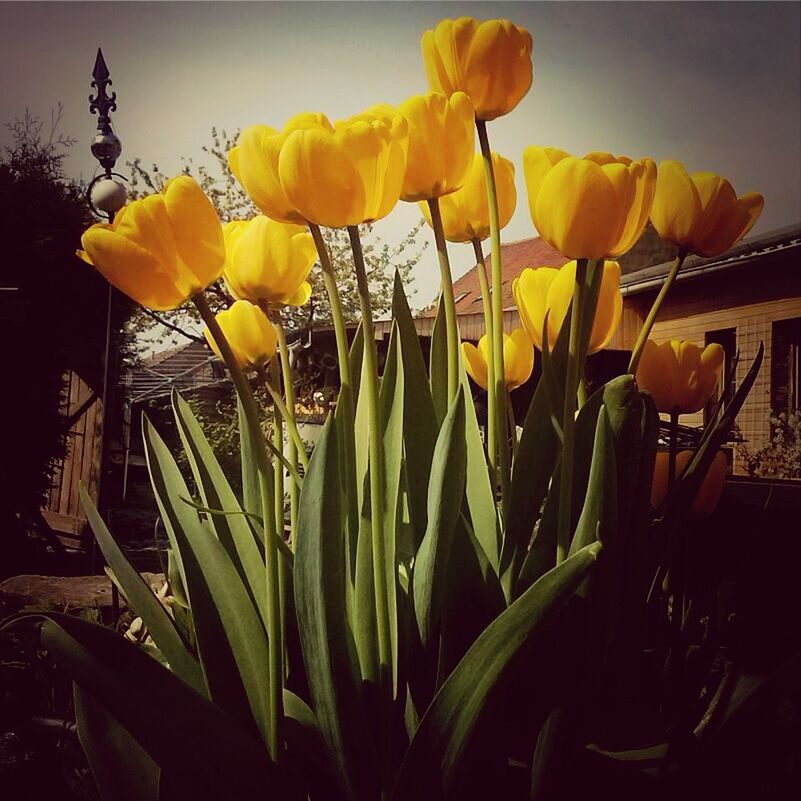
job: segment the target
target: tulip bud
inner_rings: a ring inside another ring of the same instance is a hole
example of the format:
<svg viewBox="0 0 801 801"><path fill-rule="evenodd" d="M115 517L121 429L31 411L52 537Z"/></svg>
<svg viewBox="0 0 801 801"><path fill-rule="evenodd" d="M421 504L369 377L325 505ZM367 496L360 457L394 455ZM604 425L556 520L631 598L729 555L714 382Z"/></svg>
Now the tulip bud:
<svg viewBox="0 0 801 801"><path fill-rule="evenodd" d="M527 147L523 155L523 166L531 218L538 232L543 239L569 258L598 259L622 255L637 242L647 222L655 190L656 168L650 158L637 161L604 153L589 153L583 158L575 158L556 148Z"/></svg>
<svg viewBox="0 0 801 801"><path fill-rule="evenodd" d="M274 327L262 310L256 306L244 300L237 300L231 307L218 313L216 319L230 347L239 368L256 368L270 361L276 351L277 338ZM204 334L209 345L218 357L222 358L220 350L209 330L205 327Z"/></svg>
<svg viewBox="0 0 801 801"><path fill-rule="evenodd" d="M709 517L716 509L723 491L727 469L726 454L719 450L707 471L691 508L691 512L694 517L703 519ZM655 508L659 507L665 499L668 489L668 476L669 454L665 451L660 451L656 455L651 493L651 505ZM679 476L692 456L692 451L684 450L676 454L676 470L674 478Z"/></svg>
<svg viewBox="0 0 801 801"><path fill-rule="evenodd" d="M548 340L551 348L555 342L571 304L575 285L576 261L565 264L561 269L545 267L525 269L512 283L512 290L521 321L536 346L541 350L543 346L543 330L546 313L548 313ZM605 261L604 265L596 311L587 353L594 353L607 345L617 329L622 315L622 296L620 290L620 265L614 261Z"/></svg>
<svg viewBox="0 0 801 801"><path fill-rule="evenodd" d="M724 351L718 343L712 343L703 349L691 342L680 340L670 340L659 345L652 340L647 340L637 367L636 378L639 388L651 394L658 411L665 413L691 413L699 411L709 400L716 389L723 365Z"/></svg>
<svg viewBox="0 0 801 801"><path fill-rule="evenodd" d="M161 192L127 204L116 214L112 223L99 223L86 230L81 239L83 250L78 252L79 257L95 267L115 287L145 307L156 310L166 310L175 308L192 296L201 292L220 277L224 265L225 253L222 230L214 207L193 178L182 175L166 182Z"/></svg>
<svg viewBox="0 0 801 801"><path fill-rule="evenodd" d="M481 241L489 236L490 231L486 176L482 155L478 152L472 156L472 162L463 184L460 189L441 198L439 203L445 239L457 243L469 242L475 239ZM510 161L493 152L492 157L499 211L499 229L503 229L511 219L515 209L517 196L514 179L515 167ZM428 203L420 202L419 207L428 224L432 225Z"/></svg>
<svg viewBox="0 0 801 801"><path fill-rule="evenodd" d="M711 172L689 174L678 161L662 161L658 168L655 197L651 211L652 223L661 237L686 251L709 257L720 255L731 248L749 232L760 215L764 205L764 198L760 193L750 192L738 198L727 180Z"/></svg>
<svg viewBox="0 0 801 801"><path fill-rule="evenodd" d="M504 385L510 390L517 388L527 381L533 371L534 361L534 353L533 344L525 331L521 328L515 328L509 335L503 334ZM478 347L468 342L461 343L466 371L479 386L486 390L488 386L488 369L487 364L490 357L491 344L486 334L479 339Z"/></svg>
<svg viewBox="0 0 801 801"><path fill-rule="evenodd" d="M465 16L455 20L447 19L440 21L433 30L426 31L420 39L426 75L430 88L449 96L458 91L464 92L472 99L477 119L488 121L509 113L528 92L532 82L532 65L531 61L532 37L528 31L505 20L488 20L482 22Z"/></svg>

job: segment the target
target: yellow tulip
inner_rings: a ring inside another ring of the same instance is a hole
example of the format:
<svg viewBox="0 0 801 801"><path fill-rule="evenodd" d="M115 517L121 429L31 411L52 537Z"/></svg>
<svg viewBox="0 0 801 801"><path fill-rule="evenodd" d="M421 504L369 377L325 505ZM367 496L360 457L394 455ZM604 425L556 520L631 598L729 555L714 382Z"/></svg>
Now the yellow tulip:
<svg viewBox="0 0 801 801"><path fill-rule="evenodd" d="M145 307L156 310L174 309L189 298L201 292L220 277L224 266L225 254L222 231L215 209L194 179L183 174L166 182L161 192L129 203L117 213L112 223L95 224L85 231L81 240L83 250L78 251L79 257L96 268L112 285Z"/></svg>
<svg viewBox="0 0 801 801"><path fill-rule="evenodd" d="M521 328L514 328L509 335L503 333L504 382L507 389L515 389L527 381L533 371L534 361L534 353L533 344L526 331ZM468 342L461 343L466 370L473 380L484 389L488 389L488 369L487 362L490 355L491 344L486 334L479 339L478 347Z"/></svg>
<svg viewBox="0 0 801 801"><path fill-rule="evenodd" d="M296 130L288 135L281 149L278 164L278 173L281 186L290 202L303 219L322 226L339 228L378 220L387 215L397 203L404 180L408 142L408 124L403 116L397 114L389 123L380 118L370 121L360 118L338 122L333 129L320 126Z"/></svg>
<svg viewBox="0 0 801 801"><path fill-rule="evenodd" d="M280 153L287 138L293 131L320 128L331 131L332 126L324 114L302 113L289 119L280 132L266 125L254 125L243 130L235 147L228 152L227 161L232 173L259 210L272 219L286 223L305 224L306 220L289 200L279 180L278 167Z"/></svg>
<svg viewBox="0 0 801 801"><path fill-rule="evenodd" d="M691 509L693 516L700 518L709 517L716 509L723 491L727 469L727 461L724 451L719 451L708 469ZM651 493L651 503L654 508L660 506L667 494L668 488L668 478L669 454L665 451L660 451L656 455ZM686 450L676 454L676 478L681 473L692 456L692 451Z"/></svg>
<svg viewBox="0 0 801 801"><path fill-rule="evenodd" d="M481 241L489 236L489 215L485 173L482 157L480 153L475 153L469 171L462 187L453 193L441 198L439 202L445 237L448 241L458 243L470 242L474 239ZM514 179L514 164L496 153L492 153L492 157L499 208L499 224L501 230L508 224L515 210L517 197ZM430 227L431 225L430 211L426 202L420 202L419 207Z"/></svg>
<svg viewBox="0 0 801 801"><path fill-rule="evenodd" d="M438 92L430 92L410 97L398 106L397 111L407 119L409 134L408 152L401 199L405 201L417 201L449 195L463 185L472 162L475 134L473 105L463 92L455 92L449 98Z"/></svg>
<svg viewBox="0 0 801 801"><path fill-rule="evenodd" d="M536 346L541 350L543 346L543 329L546 312L548 312L548 339L550 347L555 343L571 303L575 284L576 261L571 261L559 269L547 267L527 268L513 281L512 290L521 321ZM617 329L622 315L622 296L620 290L620 265L614 261L606 261L604 265L593 327L589 342L588 353L594 353L607 345Z"/></svg>
<svg viewBox="0 0 801 801"><path fill-rule="evenodd" d="M578 159L558 149L531 146L524 150L523 166L531 218L540 236L569 258L597 259L622 255L637 242L647 222L653 199L656 181L656 165L648 158L635 161L605 153L594 152Z"/></svg>
<svg viewBox="0 0 801 801"><path fill-rule="evenodd" d="M241 368L255 368L271 360L275 352L277 339L275 329L263 311L256 306L244 300L237 300L231 307L218 313L216 319L232 351L237 364ZM207 342L218 357L222 358L219 348L206 327L204 331Z"/></svg>
<svg viewBox="0 0 801 801"><path fill-rule="evenodd" d="M640 389L650 392L659 411L666 413L693 413L703 408L716 388L724 360L724 349L717 343L709 344L703 349L691 342L673 339L659 345L649 338L645 345L637 368L636 379Z"/></svg>
<svg viewBox="0 0 801 801"><path fill-rule="evenodd" d="M659 166L651 218L653 225L662 238L690 252L709 257L720 255L732 247L748 233L762 212L765 200L760 193L750 192L738 198L731 185L725 178L710 172L689 174L678 161L663 161Z"/></svg>
<svg viewBox="0 0 801 801"><path fill-rule="evenodd" d="M312 236L299 226L277 222L260 215L249 221L236 221L228 223L223 227L226 246L226 264L223 276L233 297L254 302L261 300L284 305L303 305L310 298L311 288L306 279L316 259L316 250Z"/></svg>
<svg viewBox="0 0 801 801"><path fill-rule="evenodd" d="M505 19L481 21L468 17L462 17L455 20L445 19L423 34L421 44L426 75L430 88L448 95L461 91L469 95L474 104L476 119L488 121L510 112L528 92L532 82L532 38L529 32Z"/></svg>

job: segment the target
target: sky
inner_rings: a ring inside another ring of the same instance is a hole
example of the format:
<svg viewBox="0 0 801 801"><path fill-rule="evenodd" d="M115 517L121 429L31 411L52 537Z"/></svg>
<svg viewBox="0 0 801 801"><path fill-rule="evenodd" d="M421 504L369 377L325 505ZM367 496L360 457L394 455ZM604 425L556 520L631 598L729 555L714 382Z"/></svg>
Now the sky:
<svg viewBox="0 0 801 801"><path fill-rule="evenodd" d="M88 148L97 123L87 110L96 47L102 46L119 100L113 122L124 148L116 170L126 175L125 161L139 156L147 166L155 162L166 175L180 171L183 157L202 163L212 126L232 131L258 122L280 128L287 117L302 111L324 111L333 121L377 102L395 103L427 90L419 46L420 35L442 18L469 15L481 18L506 17L533 33L533 88L512 113L489 124L491 147L515 163L519 205L502 238L508 242L534 235L525 197L520 155L527 145L551 145L579 155L591 150L682 161L690 171L712 171L728 177L737 192L762 191L767 203L753 235L801 222L801 5L797 2L636 2L432 3L354 2L142 3L64 2L0 3L0 122L8 123L27 109L45 119L59 102L64 104L63 131L79 139L65 163L68 174L90 180L97 168ZM376 233L389 243L399 242L420 217L416 204L399 203L390 216L376 225ZM417 308L426 305L436 293L438 272L433 242L414 271ZM455 276L473 265L470 245L452 245L451 256ZM7 130L1 129L0 145L8 143Z"/></svg>

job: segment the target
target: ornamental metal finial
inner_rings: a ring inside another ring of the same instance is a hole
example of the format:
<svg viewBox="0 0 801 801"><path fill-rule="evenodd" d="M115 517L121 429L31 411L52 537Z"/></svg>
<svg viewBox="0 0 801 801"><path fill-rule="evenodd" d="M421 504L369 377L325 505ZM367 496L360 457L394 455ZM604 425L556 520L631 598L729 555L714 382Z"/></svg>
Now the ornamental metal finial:
<svg viewBox="0 0 801 801"><path fill-rule="evenodd" d="M113 177L125 179L113 171L116 162L122 151L121 142L112 129L110 114L117 109L116 102L117 97L116 92L107 93L107 88L112 84L109 71L99 47L92 73L93 78L92 85L97 91L96 95L89 95L89 109L92 114L98 114L97 132L91 144L91 152L103 167L104 173L96 177L90 184L87 190L87 201L95 215L112 220L115 213L126 203L126 191L124 185Z"/></svg>
<svg viewBox="0 0 801 801"><path fill-rule="evenodd" d="M96 59L92 74L94 79L91 85L96 88L98 94L89 96L89 109L92 114L98 114L98 132L90 149L109 175L121 152L121 143L114 133L111 124L110 113L117 110L116 101L117 97L116 92L107 93L107 88L111 85L110 74L102 53L102 49L98 48Z"/></svg>

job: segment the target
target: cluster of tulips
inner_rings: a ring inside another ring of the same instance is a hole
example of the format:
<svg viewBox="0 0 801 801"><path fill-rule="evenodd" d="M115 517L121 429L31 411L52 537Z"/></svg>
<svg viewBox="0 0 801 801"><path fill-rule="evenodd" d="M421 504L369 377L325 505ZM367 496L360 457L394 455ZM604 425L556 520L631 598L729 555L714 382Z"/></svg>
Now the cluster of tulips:
<svg viewBox="0 0 801 801"><path fill-rule="evenodd" d="M151 309L171 309L191 299L204 319L209 344L228 366L240 399L244 496L236 498L185 401L174 397L176 420L200 496L193 499L166 446L146 419L143 432L154 491L170 542L171 611L152 601L84 493L89 519L116 580L146 625L161 662L73 621L52 615L42 626L42 641L79 683L79 726L87 753L112 756L92 726L119 720L139 762L161 772L161 793L203 797L420 798L513 797L508 773L521 763L531 772L532 798L544 797L574 744L591 740L577 713L615 686L645 652L664 658L673 688L689 643L676 617L685 591L679 541L688 515L711 513L720 479L718 452L759 365L716 413L695 452L657 456L658 412L677 417L700 409L716 390L723 357L720 347L648 340L659 307L688 254L720 255L747 233L763 208L760 194L737 197L728 181L711 173L688 175L681 165L593 152L579 158L550 147L528 146L522 159L529 209L538 234L572 261L560 269L531 265L513 283L522 328L503 333L500 233L516 206L513 163L490 149L487 124L513 111L530 89L532 36L507 20L445 19L421 38L429 90L394 107L380 104L333 124L322 113L299 113L279 130L260 124L245 129L228 155L229 167L262 215L223 225L193 178L182 175L83 234L81 255L121 291ZM357 226L385 218L399 200L418 203L436 240L442 290L427 370L400 281L396 281L392 333L383 375L379 375L369 289ZM309 301L308 271L319 261L333 313L341 386L337 405L310 457L296 431L292 374L281 318L282 308ZM622 316L619 257L635 244L648 221L680 251L634 347L628 372L585 397L583 377L585 357L608 344ZM477 346L459 341L447 242L473 246L481 282L486 333ZM361 304L361 331L350 344L322 227L348 229ZM496 709L513 669L535 653L536 672L520 702L530 724L512 745L504 735L510 708ZM263 376L273 400L277 430L287 427L290 448L264 440L247 371ZM508 391L530 379L537 348L543 371L519 439L507 413ZM466 374L488 391L489 423L486 450L481 441ZM222 277L233 301L214 316L203 291ZM674 625L674 638L650 642L645 607ZM282 518L285 469L290 477L289 537ZM566 659L577 690L571 694L559 679ZM486 276L482 242L490 238L491 270ZM125 663L121 679L109 666Z"/></svg>

